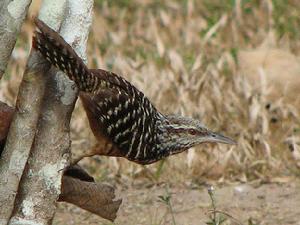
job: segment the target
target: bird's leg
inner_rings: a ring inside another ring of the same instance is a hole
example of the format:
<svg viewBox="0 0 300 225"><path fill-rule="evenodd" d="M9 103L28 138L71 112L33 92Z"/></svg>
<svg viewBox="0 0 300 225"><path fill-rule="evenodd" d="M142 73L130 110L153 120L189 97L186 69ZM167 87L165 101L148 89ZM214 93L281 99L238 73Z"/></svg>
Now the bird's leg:
<svg viewBox="0 0 300 225"><path fill-rule="evenodd" d="M103 138L99 139L98 137L97 142L93 147L86 151L81 151L73 156L72 157L71 161L71 165L75 165L76 164L81 160L86 157L91 157L95 155L114 156L122 156L119 152L115 146L113 146L112 142L106 139L107 138Z"/></svg>

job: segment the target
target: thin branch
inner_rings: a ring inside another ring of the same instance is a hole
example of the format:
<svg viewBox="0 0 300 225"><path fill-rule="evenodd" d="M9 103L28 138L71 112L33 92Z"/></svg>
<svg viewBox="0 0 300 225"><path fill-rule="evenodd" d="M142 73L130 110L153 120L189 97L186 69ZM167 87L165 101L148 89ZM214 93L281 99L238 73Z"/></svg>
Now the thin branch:
<svg viewBox="0 0 300 225"><path fill-rule="evenodd" d="M7 65L9 59L16 42L16 39L20 31L21 26L27 13L30 3L31 5L31 0L16 1L10 0L2 0L0 3L0 79L1 79L6 69Z"/></svg>

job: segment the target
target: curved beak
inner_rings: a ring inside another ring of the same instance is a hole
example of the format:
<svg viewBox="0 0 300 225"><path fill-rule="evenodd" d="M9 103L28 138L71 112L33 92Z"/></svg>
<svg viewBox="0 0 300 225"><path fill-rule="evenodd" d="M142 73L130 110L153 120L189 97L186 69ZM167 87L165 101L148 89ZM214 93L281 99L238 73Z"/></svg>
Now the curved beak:
<svg viewBox="0 0 300 225"><path fill-rule="evenodd" d="M211 132L208 136L207 138L207 142L218 143L220 143L232 145L236 145L238 143L232 139L221 134L215 132Z"/></svg>

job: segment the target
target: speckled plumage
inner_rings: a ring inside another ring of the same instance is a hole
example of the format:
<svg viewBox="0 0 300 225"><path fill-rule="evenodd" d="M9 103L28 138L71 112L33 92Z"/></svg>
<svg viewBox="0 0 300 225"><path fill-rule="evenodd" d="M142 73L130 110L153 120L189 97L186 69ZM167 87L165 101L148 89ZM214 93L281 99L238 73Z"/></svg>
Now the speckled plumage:
<svg viewBox="0 0 300 225"><path fill-rule="evenodd" d="M39 51L49 62L63 71L76 83L80 91L80 96L89 119L90 125L94 133L97 138L106 138L112 142L111 149L107 149L104 155L115 156L120 156L141 164L147 164L152 163L173 154L181 152L195 145L205 142L220 142L233 144L233 141L225 137L210 131L198 121L193 119L176 116L166 116L157 111L146 96L131 84L123 78L111 72L99 69L88 69L81 59L71 47L64 40L58 33L54 31L41 21L36 19L35 22L39 30L35 32L35 36L33 39L33 47ZM208 136L213 134L218 135L223 138L223 141L204 139Z"/></svg>

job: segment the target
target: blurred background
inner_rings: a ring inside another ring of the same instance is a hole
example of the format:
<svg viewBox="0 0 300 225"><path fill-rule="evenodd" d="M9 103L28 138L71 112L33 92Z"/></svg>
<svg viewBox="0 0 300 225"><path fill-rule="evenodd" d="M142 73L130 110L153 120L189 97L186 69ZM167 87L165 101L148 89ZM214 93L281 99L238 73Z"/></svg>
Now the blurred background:
<svg viewBox="0 0 300 225"><path fill-rule="evenodd" d="M245 224L297 224L300 212L293 204L300 205L300 196L296 194L283 198L282 202L290 199L289 211L295 214L286 214L279 218L278 212L261 205L268 200L256 198L259 194L275 191L289 193L285 188L299 187L300 161L300 66L299 62L300 46L300 2L296 0L181 0L164 1L152 0L95 0L93 24L88 42L88 63L90 68L100 68L112 71L124 77L145 93L158 109L164 113L185 115L199 119L210 128L230 136L238 142L238 146L214 145L203 145L149 166L143 167L119 158L96 157L85 159L80 163L86 169L99 181L105 181L117 187L124 196L123 206L116 224L171 224L184 225L205 224L210 216L203 212L209 210L210 202L206 189L209 183L219 187L216 198L221 208ZM31 45L32 32L34 28L31 18L38 13L39 1L32 3L31 11L19 37L7 71L0 84L0 98L13 106ZM72 149L73 153L91 148L96 142L90 130L84 110L78 100L72 119ZM61 205L53 224L111 224L69 205ZM230 206L234 199L229 200L223 199L229 192L234 195L249 190L245 198L239 201L245 206ZM171 212L168 203L157 196L169 196L176 210ZM234 220L229 218L223 224L239 224ZM274 213L272 218L265 217ZM248 207L255 208L254 213Z"/></svg>

